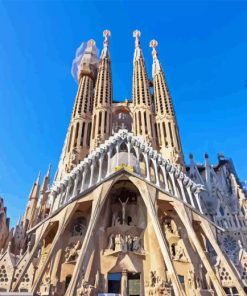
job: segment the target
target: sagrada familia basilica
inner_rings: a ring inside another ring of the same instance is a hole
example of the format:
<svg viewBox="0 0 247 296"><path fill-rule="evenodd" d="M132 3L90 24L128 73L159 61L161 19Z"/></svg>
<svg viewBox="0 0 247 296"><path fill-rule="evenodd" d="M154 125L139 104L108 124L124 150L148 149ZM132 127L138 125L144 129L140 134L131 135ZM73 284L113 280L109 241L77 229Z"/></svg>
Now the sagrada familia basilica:
<svg viewBox="0 0 247 296"><path fill-rule="evenodd" d="M158 43L154 39L150 43L152 50L152 80L148 77L140 42L140 31L134 31L135 44L133 66L132 100L120 102L113 101L111 62L109 47L110 31L105 30L103 47L99 61L96 56L95 40L89 40L78 67L78 88L70 122L54 181L50 184L50 167L42 183L39 176L31 189L25 213L13 230L9 230L9 223L3 203L0 198L0 295L52 295L56 296L113 295L133 296L142 295L189 295L247 295L247 204L246 193L240 183L231 160L219 155L217 164L213 165L206 154L204 165L197 165L190 154L190 164L185 164L176 117L164 73L158 57L157 48Z"/></svg>

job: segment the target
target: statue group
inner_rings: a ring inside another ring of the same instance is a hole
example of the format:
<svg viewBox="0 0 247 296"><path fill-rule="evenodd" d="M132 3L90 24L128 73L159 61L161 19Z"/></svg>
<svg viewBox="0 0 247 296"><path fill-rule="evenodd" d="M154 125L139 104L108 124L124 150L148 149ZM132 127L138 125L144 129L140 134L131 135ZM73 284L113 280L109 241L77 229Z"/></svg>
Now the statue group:
<svg viewBox="0 0 247 296"><path fill-rule="evenodd" d="M137 236L128 235L116 234L111 234L109 237L108 249L115 251L120 251L125 252L129 251L133 252L137 252L142 254L145 252L144 251L141 245L141 238Z"/></svg>

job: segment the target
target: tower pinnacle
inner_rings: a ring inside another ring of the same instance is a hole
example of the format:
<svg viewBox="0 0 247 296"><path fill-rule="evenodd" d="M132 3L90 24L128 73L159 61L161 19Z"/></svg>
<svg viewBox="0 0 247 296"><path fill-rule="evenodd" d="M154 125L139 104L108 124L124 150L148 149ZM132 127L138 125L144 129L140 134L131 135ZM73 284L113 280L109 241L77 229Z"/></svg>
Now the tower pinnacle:
<svg viewBox="0 0 247 296"><path fill-rule="evenodd" d="M139 30L135 30L133 33L133 37L135 38L135 45L134 60L133 62L137 61L138 59L142 58L142 53L140 45L140 40L141 32Z"/></svg>
<svg viewBox="0 0 247 296"><path fill-rule="evenodd" d="M92 118L92 129L90 149L91 151L104 141L110 137L111 131L111 115L112 93L112 86L111 67L111 63L109 51L109 37L111 36L111 32L108 30L103 30L103 36L104 38L103 47L99 63L99 66L94 95L94 106Z"/></svg>
<svg viewBox="0 0 247 296"><path fill-rule="evenodd" d="M169 159L172 163L176 164L183 165L183 156L179 133L172 102L169 92L164 74L160 63L158 58L158 54L156 48L158 46L158 42L154 39L150 41L150 46L152 49L153 64L152 65L152 72L154 91L155 106L156 116L156 122L158 137L158 144L160 152L165 158Z"/></svg>
<svg viewBox="0 0 247 296"><path fill-rule="evenodd" d="M153 77L160 72L161 72L161 66L158 59L158 54L156 48L158 46L158 42L154 39L150 41L150 46L152 49L153 64L152 67L152 75Z"/></svg>
<svg viewBox="0 0 247 296"><path fill-rule="evenodd" d="M103 33L104 40L103 45L104 46L102 51L101 58L102 59L108 57L109 57L109 49L108 51L109 43L109 37L111 36L111 32L108 30L104 30Z"/></svg>
<svg viewBox="0 0 247 296"><path fill-rule="evenodd" d="M157 58L157 54L156 47L158 46L158 42L154 39L153 38L150 42L150 46L153 50L152 49L152 54L153 58Z"/></svg>
<svg viewBox="0 0 247 296"><path fill-rule="evenodd" d="M135 47L140 47L140 40L141 32L139 30L135 30L133 33L133 37L135 37Z"/></svg>

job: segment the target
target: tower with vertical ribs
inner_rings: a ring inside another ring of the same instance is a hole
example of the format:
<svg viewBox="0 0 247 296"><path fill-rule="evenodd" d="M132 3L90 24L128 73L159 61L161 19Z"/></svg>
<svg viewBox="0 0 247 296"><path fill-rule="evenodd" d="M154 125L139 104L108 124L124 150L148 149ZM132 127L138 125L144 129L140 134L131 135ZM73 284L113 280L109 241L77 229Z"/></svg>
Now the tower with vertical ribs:
<svg viewBox="0 0 247 296"><path fill-rule="evenodd" d="M191 153L189 166L185 164L173 105L156 49L157 41L151 40L153 61L152 70L152 79L149 78L140 44L140 31L134 30L135 44L133 66L132 100L113 101L112 89L111 62L109 51L110 30L105 30L103 48L98 62L95 41L89 39L78 66L78 88L65 142L54 182L50 185L50 166L40 189L40 175L33 185L25 213L13 231L9 230L2 198L0 203L0 295L45 296L89 296L93 295L142 296L184 296L247 295L247 204L246 193L238 179L231 160L219 154L217 165L210 165L209 156L205 154L205 165L197 165Z"/></svg>

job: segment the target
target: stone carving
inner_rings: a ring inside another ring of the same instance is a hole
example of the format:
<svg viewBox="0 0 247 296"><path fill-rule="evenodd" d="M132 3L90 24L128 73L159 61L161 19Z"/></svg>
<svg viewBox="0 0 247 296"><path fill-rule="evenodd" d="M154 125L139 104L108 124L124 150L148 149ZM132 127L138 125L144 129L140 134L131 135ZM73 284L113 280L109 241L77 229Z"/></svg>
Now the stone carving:
<svg viewBox="0 0 247 296"><path fill-rule="evenodd" d="M173 295L172 292L172 288L171 284L170 284L164 280L162 280L160 276L157 275L156 271L150 271L149 276L149 281L145 283L147 284L145 285L146 287L147 293L144 294L147 295L164 295L168 296Z"/></svg>
<svg viewBox="0 0 247 296"><path fill-rule="evenodd" d="M129 251L138 253L143 254L145 253L143 248L141 244L141 238L137 236L128 235L116 234L112 234L109 236L109 240L107 249L109 249L115 251L120 251L125 252Z"/></svg>
<svg viewBox="0 0 247 296"><path fill-rule="evenodd" d="M173 260L176 260L182 262L188 262L188 259L185 253L183 246L182 246L178 244L173 244L172 247L172 256Z"/></svg>
<svg viewBox="0 0 247 296"><path fill-rule="evenodd" d="M178 236L179 236L179 233L177 227L175 223L172 219L167 219L169 220L164 221L164 229L165 233L172 234Z"/></svg>
<svg viewBox="0 0 247 296"><path fill-rule="evenodd" d="M80 241L76 242L78 243L75 243L71 246L66 247L65 252L65 262L67 263L73 261L75 261L77 258L79 254L80 245Z"/></svg>
<svg viewBox="0 0 247 296"><path fill-rule="evenodd" d="M50 295L51 280L49 276L46 274L44 278L40 287L40 295L42 296L46 296Z"/></svg>
<svg viewBox="0 0 247 296"><path fill-rule="evenodd" d="M194 285L195 275L194 270L189 270L188 273L188 285L191 289Z"/></svg>
<svg viewBox="0 0 247 296"><path fill-rule="evenodd" d="M96 295L96 286L91 285L85 280L84 275L83 276L80 288L77 289L77 296L92 296ZM99 282L99 272L97 272L95 279L95 284L97 283L98 286ZM98 280L97 277L97 273L98 275Z"/></svg>

